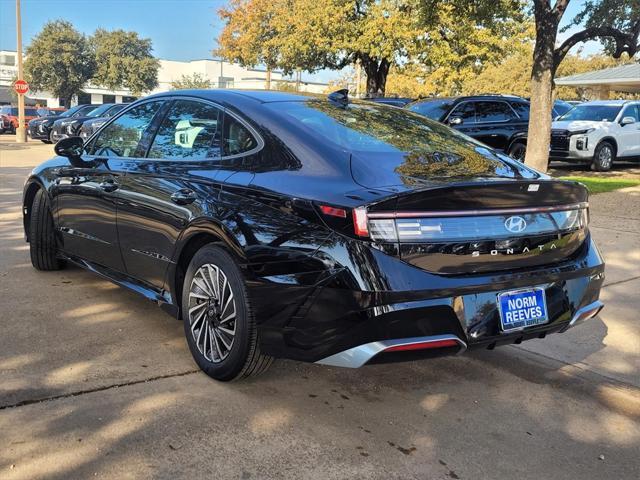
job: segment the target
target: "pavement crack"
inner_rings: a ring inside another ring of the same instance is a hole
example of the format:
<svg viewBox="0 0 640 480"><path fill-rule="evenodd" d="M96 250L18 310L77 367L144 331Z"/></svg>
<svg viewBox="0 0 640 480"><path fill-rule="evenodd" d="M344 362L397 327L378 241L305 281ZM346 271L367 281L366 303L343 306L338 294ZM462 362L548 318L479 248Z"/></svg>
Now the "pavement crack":
<svg viewBox="0 0 640 480"><path fill-rule="evenodd" d="M615 282L607 283L602 286L602 288L605 288L611 286L617 285L628 282L640 279L640 276L637 276L622 280L620 280Z"/></svg>
<svg viewBox="0 0 640 480"><path fill-rule="evenodd" d="M62 399L75 397L87 394L109 390L117 388L135 385L170 378L182 377L200 372L202 370L197 369L188 371L150 377L143 379L97 387L89 389L76 391L63 394L40 398L22 400L12 404L0 405L0 411L10 409L36 404Z"/></svg>

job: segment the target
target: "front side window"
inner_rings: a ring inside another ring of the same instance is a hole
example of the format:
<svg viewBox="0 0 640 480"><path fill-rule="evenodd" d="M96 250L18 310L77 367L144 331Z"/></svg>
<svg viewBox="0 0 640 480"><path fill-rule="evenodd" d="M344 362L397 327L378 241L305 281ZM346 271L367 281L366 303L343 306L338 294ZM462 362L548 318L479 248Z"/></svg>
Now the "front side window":
<svg viewBox="0 0 640 480"><path fill-rule="evenodd" d="M89 154L111 157L132 157L136 155L136 151L144 133L151 123L155 114L156 114L163 102L161 101L154 101L145 103L133 108L104 128L89 146L87 150Z"/></svg>
<svg viewBox="0 0 640 480"><path fill-rule="evenodd" d="M476 102L476 123L500 122L504 122L515 118L514 113L507 103L503 102L481 101Z"/></svg>
<svg viewBox="0 0 640 480"><path fill-rule="evenodd" d="M258 146L258 142L248 129L241 123L232 116L227 114L225 118L224 133L224 144L225 150L224 155L228 156L242 154L250 151L254 149Z"/></svg>
<svg viewBox="0 0 640 480"><path fill-rule="evenodd" d="M622 115L622 118L627 117L632 117L634 118L636 122L640 122L640 105L629 105L625 110Z"/></svg>
<svg viewBox="0 0 640 480"><path fill-rule="evenodd" d="M219 109L211 105L201 102L186 100L177 100L159 128L148 155L149 158L157 158L173 160L201 160L221 157L219 123L221 113Z"/></svg>
<svg viewBox="0 0 640 480"><path fill-rule="evenodd" d="M453 110L449 116L449 120L455 117L463 119L463 124L471 124L476 123L476 111L473 102L465 102L460 104Z"/></svg>

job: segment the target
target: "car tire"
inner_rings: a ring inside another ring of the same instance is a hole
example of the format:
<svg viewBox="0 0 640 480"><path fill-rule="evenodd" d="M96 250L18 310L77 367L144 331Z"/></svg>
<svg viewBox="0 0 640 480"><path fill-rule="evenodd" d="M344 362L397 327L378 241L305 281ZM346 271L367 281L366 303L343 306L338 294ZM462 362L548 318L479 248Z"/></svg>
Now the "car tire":
<svg viewBox="0 0 640 480"><path fill-rule="evenodd" d="M51 144L55 144L56 142L53 137L53 131L52 129L49 133L48 138L49 136L49 143Z"/></svg>
<svg viewBox="0 0 640 480"><path fill-rule="evenodd" d="M612 143L607 141L604 141L597 145L594 154L593 160L591 166L592 170L604 172L610 170L613 163L615 159L616 155L615 147Z"/></svg>
<svg viewBox="0 0 640 480"><path fill-rule="evenodd" d="M36 192L31 208L29 230L30 253L31 263L35 269L45 271L60 270L64 265L64 261L57 257L57 246L53 218L50 210L48 196L44 190L40 189Z"/></svg>
<svg viewBox="0 0 640 480"><path fill-rule="evenodd" d="M514 142L510 147L508 151L508 156L523 163L525 157L526 151L526 145L522 142Z"/></svg>
<svg viewBox="0 0 640 480"><path fill-rule="evenodd" d="M230 381L260 374L272 364L274 358L260 353L258 333L243 274L231 255L221 247L215 244L208 244L196 252L187 269L184 281L182 295L182 314L185 334L189 348L196 363L208 376L220 381Z"/></svg>

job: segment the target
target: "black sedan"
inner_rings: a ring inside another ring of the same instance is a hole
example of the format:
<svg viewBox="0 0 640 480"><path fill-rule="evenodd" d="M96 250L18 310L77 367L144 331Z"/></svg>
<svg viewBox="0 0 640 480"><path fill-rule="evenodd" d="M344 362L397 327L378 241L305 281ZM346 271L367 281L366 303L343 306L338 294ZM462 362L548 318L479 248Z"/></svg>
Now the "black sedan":
<svg viewBox="0 0 640 480"><path fill-rule="evenodd" d="M44 117L40 117L32 120L28 123L28 134L31 139L40 140L45 143L55 143L56 140L53 137L52 130L54 123L59 120L69 120L81 117L84 117L99 105L88 104L83 105L77 105L57 115L49 115Z"/></svg>
<svg viewBox="0 0 640 480"><path fill-rule="evenodd" d="M103 117L105 115L113 108L117 107L117 104L111 103L108 103L94 106L94 108L79 115L75 115L71 117L60 118L54 122L51 131L50 138L54 143L64 138L75 136L79 136L84 122Z"/></svg>
<svg viewBox="0 0 640 480"><path fill-rule="evenodd" d="M99 117L91 117L83 121L80 129L79 136L86 140L89 137L108 121L108 119L115 115L128 105L120 102L120 104L111 104L111 107L104 109Z"/></svg>
<svg viewBox="0 0 640 480"><path fill-rule="evenodd" d="M260 373L277 357L355 368L368 363L459 353L465 350L511 344L565 330L598 313L602 306L598 296L604 279L604 263L588 231L587 191L580 183L557 180L537 172L441 124L405 110L369 102L350 101L344 91L322 97L273 92L197 90L162 93L135 102L107 122L86 144L80 137L65 138L56 145L57 156L35 168L24 186L24 230L35 269L56 271L70 261L141 294L183 321L187 342L197 364L210 376L223 381Z"/></svg>

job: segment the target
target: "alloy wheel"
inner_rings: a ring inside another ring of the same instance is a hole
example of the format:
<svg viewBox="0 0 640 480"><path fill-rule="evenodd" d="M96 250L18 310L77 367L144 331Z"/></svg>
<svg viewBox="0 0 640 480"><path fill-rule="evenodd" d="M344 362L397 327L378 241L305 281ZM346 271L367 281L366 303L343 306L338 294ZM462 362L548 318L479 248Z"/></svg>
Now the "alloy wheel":
<svg viewBox="0 0 640 480"><path fill-rule="evenodd" d="M613 154L612 149L608 146L604 145L601 149L599 153L599 159L601 167L606 168L607 168L611 165Z"/></svg>
<svg viewBox="0 0 640 480"><path fill-rule="evenodd" d="M215 264L203 264L195 273L190 286L188 318L192 337L199 352L208 360L215 363L223 361L229 354L232 348L236 333L236 305L233 291L225 273Z"/></svg>

